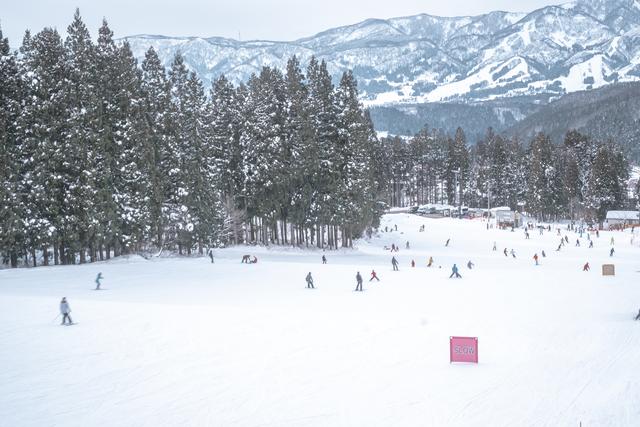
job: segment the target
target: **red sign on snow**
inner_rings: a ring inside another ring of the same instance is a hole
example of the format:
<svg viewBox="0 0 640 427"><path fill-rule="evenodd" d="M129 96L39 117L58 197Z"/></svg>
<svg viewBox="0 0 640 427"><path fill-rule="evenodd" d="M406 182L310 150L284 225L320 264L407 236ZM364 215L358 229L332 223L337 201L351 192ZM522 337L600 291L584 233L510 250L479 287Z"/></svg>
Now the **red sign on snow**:
<svg viewBox="0 0 640 427"><path fill-rule="evenodd" d="M450 363L455 362L459 362L478 363L478 341L477 337L450 337Z"/></svg>

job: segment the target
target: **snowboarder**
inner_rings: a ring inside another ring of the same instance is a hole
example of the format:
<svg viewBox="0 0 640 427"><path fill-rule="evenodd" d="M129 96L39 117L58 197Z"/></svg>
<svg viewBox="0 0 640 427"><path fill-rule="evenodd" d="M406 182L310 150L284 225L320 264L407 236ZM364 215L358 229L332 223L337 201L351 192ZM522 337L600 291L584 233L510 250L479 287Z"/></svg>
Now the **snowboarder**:
<svg viewBox="0 0 640 427"><path fill-rule="evenodd" d="M472 261L470 259L467 264L468 269L470 269L470 270L474 267L474 263L470 262Z"/></svg>
<svg viewBox="0 0 640 427"><path fill-rule="evenodd" d="M362 291L362 282L363 280L361 274L360 276L360 272L357 272L356 278L357 282L357 285L355 291Z"/></svg>
<svg viewBox="0 0 640 427"><path fill-rule="evenodd" d="M593 246L593 242L594 241L590 240L589 248L593 248L594 244Z"/></svg>
<svg viewBox="0 0 640 427"><path fill-rule="evenodd" d="M409 241L407 241L405 247L407 248L405 249L410 249L410 245Z"/></svg>
<svg viewBox="0 0 640 427"><path fill-rule="evenodd" d="M322 255L322 264L327 264L327 260L325 255Z"/></svg>
<svg viewBox="0 0 640 427"><path fill-rule="evenodd" d="M211 263L214 263L214 258L213 251L210 249L208 252L208 254L211 260Z"/></svg>
<svg viewBox="0 0 640 427"><path fill-rule="evenodd" d="M450 239L451 238L447 239L445 246L448 247L449 245Z"/></svg>
<svg viewBox="0 0 640 427"><path fill-rule="evenodd" d="M429 258L427 267L432 267L434 261L431 255Z"/></svg>
<svg viewBox="0 0 640 427"><path fill-rule="evenodd" d="M376 270L372 270L371 275L370 282L375 279L376 280L379 282L380 280L377 275L375 271Z"/></svg>
<svg viewBox="0 0 640 427"><path fill-rule="evenodd" d="M513 258L516 258L516 255L514 249L510 249L512 250L510 252Z"/></svg>
<svg viewBox="0 0 640 427"><path fill-rule="evenodd" d="M640 320L640 309L636 317L635 318L636 322L638 320Z"/></svg>
<svg viewBox="0 0 640 427"><path fill-rule="evenodd" d="M412 259L411 262L411 267L415 267L415 260Z"/></svg>
<svg viewBox="0 0 640 427"><path fill-rule="evenodd" d="M610 257L612 257L614 255L615 251L615 249L613 248L611 248L610 253Z"/></svg>
<svg viewBox="0 0 640 427"><path fill-rule="evenodd" d="M391 264L392 262L393 271L399 271L398 268L398 262L396 258L394 257L392 257Z"/></svg>
<svg viewBox="0 0 640 427"><path fill-rule="evenodd" d="M62 315L63 316L61 325L65 325L65 324L68 319L68 324L72 326L73 322L70 316L71 310L69 305L66 299L66 297L63 297L60 303L60 311Z"/></svg>
<svg viewBox="0 0 640 427"><path fill-rule="evenodd" d="M99 272L95 280L96 286L95 290L100 290L101 283L100 280L103 279L101 272Z"/></svg>
<svg viewBox="0 0 640 427"><path fill-rule="evenodd" d="M456 279L457 278L461 278L462 277L458 272L458 268L456 264L454 264L452 268L452 275L451 273L450 278L453 278L455 274Z"/></svg>
<svg viewBox="0 0 640 427"><path fill-rule="evenodd" d="M311 272L310 271L306 277L307 287L308 288L314 289L313 280Z"/></svg>
<svg viewBox="0 0 640 427"><path fill-rule="evenodd" d="M493 242L493 246L492 250L495 251L497 250L497 246L495 241Z"/></svg>
<svg viewBox="0 0 640 427"><path fill-rule="evenodd" d="M590 270L590 266L588 262L586 262L583 267L583 271L588 271Z"/></svg>
<svg viewBox="0 0 640 427"><path fill-rule="evenodd" d="M535 262L535 265L539 265L537 252L536 254L534 254L533 258Z"/></svg>

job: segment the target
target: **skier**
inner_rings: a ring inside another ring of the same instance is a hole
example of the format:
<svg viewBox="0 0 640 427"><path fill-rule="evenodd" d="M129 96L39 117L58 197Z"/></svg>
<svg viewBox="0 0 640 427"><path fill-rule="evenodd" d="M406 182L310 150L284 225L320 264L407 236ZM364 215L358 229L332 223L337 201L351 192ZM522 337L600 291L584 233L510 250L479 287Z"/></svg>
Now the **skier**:
<svg viewBox="0 0 640 427"><path fill-rule="evenodd" d="M208 252L208 254L211 260L211 263L214 263L214 257L212 249L211 248Z"/></svg>
<svg viewBox="0 0 640 427"><path fill-rule="evenodd" d="M580 242L578 238L576 241L576 245L574 246L579 247L580 247Z"/></svg>
<svg viewBox="0 0 640 427"><path fill-rule="evenodd" d="M504 252L505 257L509 257L508 256L507 248L504 248L503 254Z"/></svg>
<svg viewBox="0 0 640 427"><path fill-rule="evenodd" d="M74 324L70 316L71 310L69 305L66 299L66 297L63 297L60 303L60 311L62 315L63 316L61 325L65 325L67 319L69 325L70 325Z"/></svg>
<svg viewBox="0 0 640 427"><path fill-rule="evenodd" d="M311 272L310 271L306 277L307 287L308 288L314 289L313 280Z"/></svg>
<svg viewBox="0 0 640 427"><path fill-rule="evenodd" d="M378 281L379 282L380 280L377 275L375 271L376 270L372 270L371 275L370 282L374 279Z"/></svg>
<svg viewBox="0 0 640 427"><path fill-rule="evenodd" d="M567 235L565 235L565 239L566 243L569 243L569 239Z"/></svg>
<svg viewBox="0 0 640 427"><path fill-rule="evenodd" d="M410 249L410 244L408 240L406 243L406 249Z"/></svg>
<svg viewBox="0 0 640 427"><path fill-rule="evenodd" d="M431 255L429 258L427 267L432 267L434 261Z"/></svg>
<svg viewBox="0 0 640 427"><path fill-rule="evenodd" d="M362 282L363 280L361 274L360 276L360 272L357 272L356 278L357 282L357 285L355 291L362 291Z"/></svg>
<svg viewBox="0 0 640 427"><path fill-rule="evenodd" d="M546 257L546 254L544 250L541 251L542 257Z"/></svg>
<svg viewBox="0 0 640 427"><path fill-rule="evenodd" d="M389 227L385 226L385 232L388 232L388 228Z"/></svg>
<svg viewBox="0 0 640 427"><path fill-rule="evenodd" d="M100 280L103 279L101 272L99 272L95 280L96 286L95 290L100 290L101 283Z"/></svg>
<svg viewBox="0 0 640 427"><path fill-rule="evenodd" d="M470 259L467 264L468 269L470 269L470 270L474 267L474 263L470 262L472 261Z"/></svg>
<svg viewBox="0 0 640 427"><path fill-rule="evenodd" d="M496 242L494 240L493 245L493 246L492 250L495 251L497 250Z"/></svg>
<svg viewBox="0 0 640 427"><path fill-rule="evenodd" d="M583 267L583 271L588 271L590 270L590 266L588 262L586 262Z"/></svg>
<svg viewBox="0 0 640 427"><path fill-rule="evenodd" d="M241 262L242 263L250 263L250 255L246 254L248 255L243 255Z"/></svg>
<svg viewBox="0 0 640 427"><path fill-rule="evenodd" d="M398 262L396 258L394 257L393 256L391 262L393 267L393 271L399 271L398 268Z"/></svg>
<svg viewBox="0 0 640 427"><path fill-rule="evenodd" d="M327 264L327 260L325 255L322 255L322 264Z"/></svg>
<svg viewBox="0 0 640 427"><path fill-rule="evenodd" d="M513 258L516 258L516 255L514 249L510 249L512 250L510 252Z"/></svg>
<svg viewBox="0 0 640 427"><path fill-rule="evenodd" d="M395 252L396 249L395 244L392 244L391 248L391 252Z"/></svg>
<svg viewBox="0 0 640 427"><path fill-rule="evenodd" d="M640 309L638 313L638 314L635 318L636 322L638 320L640 320Z"/></svg>
<svg viewBox="0 0 640 427"><path fill-rule="evenodd" d="M535 265L539 265L537 252L536 254L534 254L533 258L535 262Z"/></svg>
<svg viewBox="0 0 640 427"><path fill-rule="evenodd" d="M395 228L395 231L399 230L398 229L397 224L394 224Z"/></svg>
<svg viewBox="0 0 640 427"><path fill-rule="evenodd" d="M613 248L611 248L610 253L610 257L612 257L614 255L615 249Z"/></svg>
<svg viewBox="0 0 640 427"><path fill-rule="evenodd" d="M449 245L450 239L451 238L447 239L445 246L448 247Z"/></svg>
<svg viewBox="0 0 640 427"><path fill-rule="evenodd" d="M596 237L599 238L599 230L596 230Z"/></svg>
<svg viewBox="0 0 640 427"><path fill-rule="evenodd" d="M455 274L456 279L457 278L461 278L462 277L458 272L458 268L456 264L454 264L452 268L452 275L451 273L450 278L453 278Z"/></svg>
<svg viewBox="0 0 640 427"><path fill-rule="evenodd" d="M525 237L526 239L530 239L530 236L528 231L526 229L525 232Z"/></svg>
<svg viewBox="0 0 640 427"><path fill-rule="evenodd" d="M610 242L610 243L613 247L614 243L614 238L612 235Z"/></svg>
<svg viewBox="0 0 640 427"><path fill-rule="evenodd" d="M415 260L412 259L411 262L411 267L415 267Z"/></svg>
<svg viewBox="0 0 640 427"><path fill-rule="evenodd" d="M593 242L593 240L590 240L589 248L593 248L594 247Z"/></svg>

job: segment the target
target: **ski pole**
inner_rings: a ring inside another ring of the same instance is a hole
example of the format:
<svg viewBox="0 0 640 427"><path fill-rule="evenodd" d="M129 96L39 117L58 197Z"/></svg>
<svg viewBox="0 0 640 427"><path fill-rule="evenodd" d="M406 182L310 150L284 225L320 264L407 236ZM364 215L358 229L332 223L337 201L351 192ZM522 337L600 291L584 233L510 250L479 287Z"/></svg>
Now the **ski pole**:
<svg viewBox="0 0 640 427"><path fill-rule="evenodd" d="M62 314L58 314L50 323L52 323L58 319L61 315Z"/></svg>

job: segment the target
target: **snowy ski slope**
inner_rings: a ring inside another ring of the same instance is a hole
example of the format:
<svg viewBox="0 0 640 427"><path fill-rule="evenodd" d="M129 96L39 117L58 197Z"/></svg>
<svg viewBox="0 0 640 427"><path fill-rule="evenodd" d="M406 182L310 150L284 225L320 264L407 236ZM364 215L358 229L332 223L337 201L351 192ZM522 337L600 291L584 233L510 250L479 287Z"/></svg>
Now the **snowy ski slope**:
<svg viewBox="0 0 640 427"><path fill-rule="evenodd" d="M571 243L556 253L559 238L555 231L541 236L534 230L526 241L523 231L487 230L481 220L424 219L406 214L386 215L382 227L398 224L398 232L381 233L369 241L358 241L354 250L327 252L328 265L321 265L319 250L234 248L217 251L215 265L208 258L122 259L90 265L0 271L0 426L540 426L638 426L640 418L640 322L632 321L640 306L640 248L630 245L630 232L602 232L591 250L585 237L575 248L576 234L567 231ZM448 341L451 335L479 337L479 365L449 364ZM61 327L55 318L62 295L68 298L76 326ZM399 244L400 272L391 272L391 254L382 247ZM612 261L616 266L616 277L601 277L600 265ZM357 270L365 277L365 292L353 292ZM254 265L239 264L243 253L256 254L260 262ZM459 265L463 279L448 279L453 261ZM97 272L102 271L104 291L92 291ZM304 277L311 270L317 290L306 290ZM368 283L370 269L375 268L382 282ZM532 255L544 249L547 255L536 267ZM614 236L616 254L609 258L610 236ZM501 253L504 248L516 250L516 260ZM434 256L436 267L426 268L427 257ZM591 263L591 272L581 271L586 260ZM467 270L468 259L477 267ZM495 240L499 251L490 250ZM423 223L427 232L417 232Z"/></svg>

